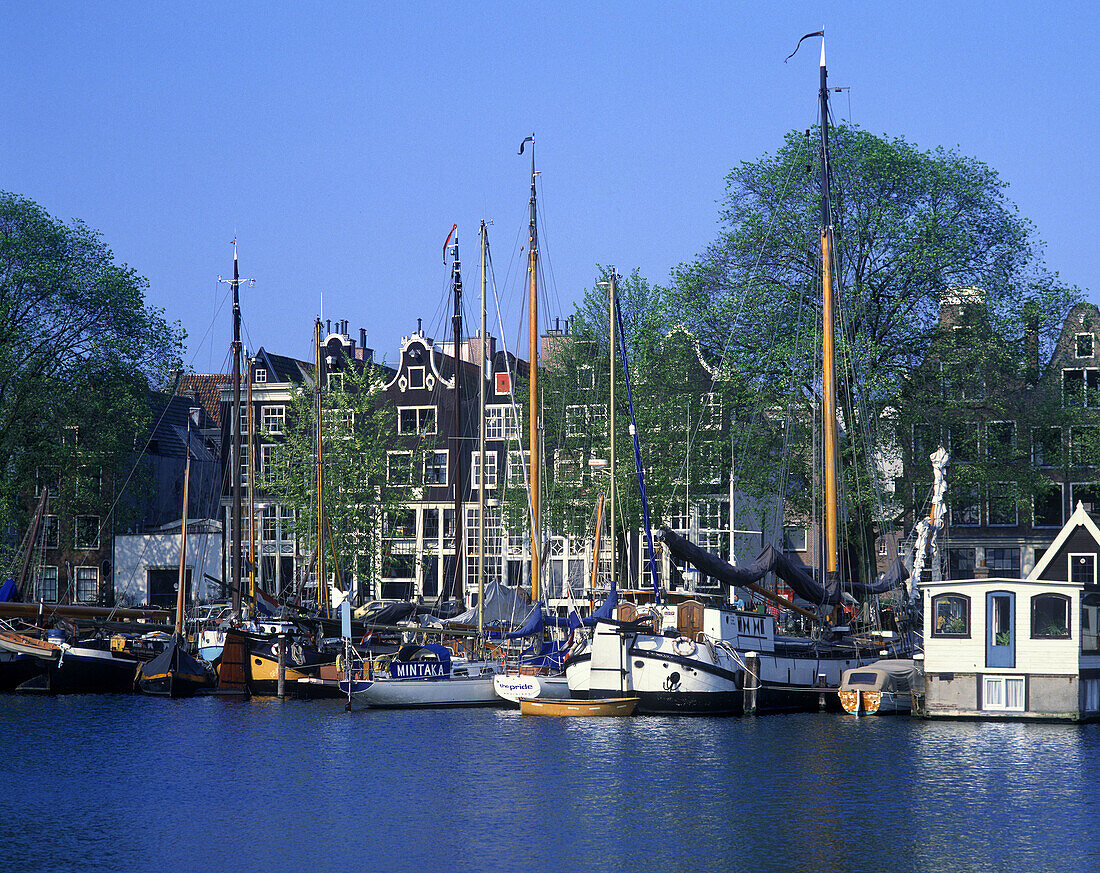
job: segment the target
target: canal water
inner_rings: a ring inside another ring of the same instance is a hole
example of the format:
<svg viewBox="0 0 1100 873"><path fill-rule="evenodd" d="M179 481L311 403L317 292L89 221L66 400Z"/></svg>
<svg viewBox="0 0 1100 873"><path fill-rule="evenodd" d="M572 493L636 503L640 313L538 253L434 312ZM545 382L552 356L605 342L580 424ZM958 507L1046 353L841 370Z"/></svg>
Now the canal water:
<svg viewBox="0 0 1100 873"><path fill-rule="evenodd" d="M177 701L128 696L6 697L0 697L0 870L53 871L511 871L991 871L1100 870L1100 726L973 722L955 723L817 714L738 719L683 718L563 719L523 717L511 710L344 712L340 702L200 699Z"/></svg>

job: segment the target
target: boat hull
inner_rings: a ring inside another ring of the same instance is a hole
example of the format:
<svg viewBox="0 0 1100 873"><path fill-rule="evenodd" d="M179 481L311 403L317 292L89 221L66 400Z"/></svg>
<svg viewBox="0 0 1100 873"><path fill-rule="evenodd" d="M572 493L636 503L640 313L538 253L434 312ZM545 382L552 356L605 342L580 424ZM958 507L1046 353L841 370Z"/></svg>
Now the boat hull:
<svg viewBox="0 0 1100 873"><path fill-rule="evenodd" d="M135 659L115 657L108 651L80 646L65 646L57 661L48 662L46 671L18 685L16 691L26 693L63 694L78 693L130 693L134 691L139 662Z"/></svg>
<svg viewBox="0 0 1100 873"><path fill-rule="evenodd" d="M496 694L503 700L516 706L524 699L555 700L566 700L572 697L568 681L565 675L551 676L535 676L511 674L501 674L494 677L493 681Z"/></svg>
<svg viewBox="0 0 1100 873"><path fill-rule="evenodd" d="M475 662L467 668L472 675L457 675L453 672L442 676L418 676L403 678L380 676L375 679L355 682L351 693L353 704L359 707L380 708L434 708L500 706L503 702L494 689L494 677L500 673L500 665L494 662L479 664Z"/></svg>
<svg viewBox="0 0 1100 873"><path fill-rule="evenodd" d="M557 717L611 717L632 715L639 702L637 697L611 698L597 700L531 699L526 698L519 701L521 714Z"/></svg>

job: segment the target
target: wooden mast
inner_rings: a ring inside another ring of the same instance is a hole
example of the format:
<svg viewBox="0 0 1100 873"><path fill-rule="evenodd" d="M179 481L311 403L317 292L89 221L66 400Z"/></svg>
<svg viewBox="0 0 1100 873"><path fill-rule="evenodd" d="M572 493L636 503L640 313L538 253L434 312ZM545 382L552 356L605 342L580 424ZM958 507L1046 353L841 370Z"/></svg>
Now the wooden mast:
<svg viewBox="0 0 1100 873"><path fill-rule="evenodd" d="M834 304L832 284L832 221L829 191L830 173L828 147L828 97L824 37L822 33L819 97L820 106L821 210L820 238L822 255L822 270L824 399L823 410L823 454L826 536L824 562L826 572L835 573L839 568L838 552L837 410L836 396L834 322Z"/></svg>
<svg viewBox="0 0 1100 873"><path fill-rule="evenodd" d="M481 295L479 359L480 368L479 391L479 457L481 461L481 487L479 491L478 570L478 631L480 640L484 633L485 555L486 507L485 470L486 448L485 420L486 412L486 360L487 326L486 297L487 275L486 267L487 243L487 228L483 219L480 226Z"/></svg>
<svg viewBox="0 0 1100 873"><path fill-rule="evenodd" d="M317 526L316 531L318 598L318 612L324 614L326 601L325 593L326 583L324 545L324 518L322 448L322 381L324 377L321 341L321 320L319 316L315 323L315 401L316 447L315 467L317 500Z"/></svg>
<svg viewBox="0 0 1100 873"><path fill-rule="evenodd" d="M247 410L246 414L248 479L247 494L248 520L247 528L249 540L248 549L248 565L249 595L252 607L255 608L256 588L256 534L254 492L255 467L253 454L255 449L252 393L254 366L254 360L250 355L247 360Z"/></svg>
<svg viewBox="0 0 1100 873"><path fill-rule="evenodd" d="M608 510L610 526L611 572L611 585L614 589L617 584L617 571L616 506L616 485L615 400L616 312L617 290L617 271L612 267L609 278L609 331L610 353L609 366L610 382L609 405L610 449L610 485L608 497Z"/></svg>
<svg viewBox="0 0 1100 873"><path fill-rule="evenodd" d="M537 239L536 176L534 153L534 134L529 139L531 146L531 179L529 233L529 358L530 364L529 423L530 472L531 494L531 575L532 601L538 601L541 575L541 537L540 470L538 420L538 338L537 271L538 245Z"/></svg>

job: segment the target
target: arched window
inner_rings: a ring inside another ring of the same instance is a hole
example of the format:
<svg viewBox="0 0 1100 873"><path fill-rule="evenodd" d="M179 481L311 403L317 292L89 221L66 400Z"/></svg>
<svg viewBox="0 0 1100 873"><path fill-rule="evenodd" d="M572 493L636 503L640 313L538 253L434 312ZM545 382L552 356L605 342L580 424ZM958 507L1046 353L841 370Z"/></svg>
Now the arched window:
<svg viewBox="0 0 1100 873"><path fill-rule="evenodd" d="M943 594L932 598L932 635L940 637L970 637L970 598L959 594Z"/></svg>
<svg viewBox="0 0 1100 873"><path fill-rule="evenodd" d="M1070 635L1069 612L1070 598L1062 594L1045 593L1036 595L1031 598L1031 638L1054 639L1068 639Z"/></svg>

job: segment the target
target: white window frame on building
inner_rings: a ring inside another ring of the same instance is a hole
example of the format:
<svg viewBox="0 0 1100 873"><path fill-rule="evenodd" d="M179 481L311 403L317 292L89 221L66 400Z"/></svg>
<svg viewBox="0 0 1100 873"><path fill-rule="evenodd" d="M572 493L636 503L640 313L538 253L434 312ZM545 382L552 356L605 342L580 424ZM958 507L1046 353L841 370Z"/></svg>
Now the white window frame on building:
<svg viewBox="0 0 1100 873"><path fill-rule="evenodd" d="M506 404L486 406L486 440L519 439L519 434L517 421L511 406Z"/></svg>
<svg viewBox="0 0 1100 873"><path fill-rule="evenodd" d="M413 484L412 469L412 452L407 450L389 450L387 454L387 464L386 477L387 485L398 487L408 487ZM395 481L396 459L403 458L407 463L401 467L405 471L401 477L401 481Z"/></svg>
<svg viewBox="0 0 1100 873"><path fill-rule="evenodd" d="M447 486L449 481L449 449L428 450L425 455L423 463L423 482L425 486L432 487ZM434 475L430 476L428 471L433 471Z"/></svg>
<svg viewBox="0 0 1100 873"><path fill-rule="evenodd" d="M982 675L982 710L990 711L1023 712L1025 707L1026 695L1026 678L1022 676L994 676Z"/></svg>
<svg viewBox="0 0 1100 873"><path fill-rule="evenodd" d="M1063 368L1061 372L1061 385L1063 406L1069 408L1100 408L1100 369L1093 367ZM1069 395L1066 388L1067 376L1073 375L1074 381L1079 373L1081 381L1081 395L1076 397L1076 387L1073 396Z"/></svg>
<svg viewBox="0 0 1100 873"><path fill-rule="evenodd" d="M526 480L526 471L529 467L530 463L530 451L510 450L507 457L508 462L506 474L506 480L509 485L517 485L524 484Z"/></svg>
<svg viewBox="0 0 1100 873"><path fill-rule="evenodd" d="M1090 585L1095 585L1097 580L1096 555L1089 553L1079 554L1073 553L1068 555L1067 577L1071 582L1075 581L1075 571L1083 566L1086 571L1082 574L1078 574L1078 577L1087 580L1083 584Z"/></svg>
<svg viewBox="0 0 1100 873"><path fill-rule="evenodd" d="M279 404L277 405L263 405L261 408L261 419L263 431L271 435L283 435L285 428L285 405Z"/></svg>
<svg viewBox="0 0 1100 873"><path fill-rule="evenodd" d="M408 378L408 385L409 389L423 389L425 386L426 368L422 365L417 366L409 366L406 370Z"/></svg>
<svg viewBox="0 0 1100 873"><path fill-rule="evenodd" d="M1033 526L1038 527L1060 528L1064 523L1064 483L1055 482L1056 493L1052 494L1052 498L1056 500L1058 505L1058 522L1040 523L1037 514L1037 495L1032 496L1032 512Z"/></svg>
<svg viewBox="0 0 1100 873"><path fill-rule="evenodd" d="M1061 426L1043 426L1031 428L1032 440L1032 464L1040 468L1049 468L1061 466L1064 452L1063 434ZM1045 440L1036 438L1036 433L1049 432L1057 432L1057 456L1053 458L1047 457L1046 449L1050 447Z"/></svg>
<svg viewBox="0 0 1100 873"><path fill-rule="evenodd" d="M254 383L261 384L267 383L267 372L266 368L254 368Z"/></svg>
<svg viewBox="0 0 1100 873"><path fill-rule="evenodd" d="M1080 482L1070 482L1070 504L1071 508L1075 508L1078 502L1081 502L1081 497L1077 489L1082 488L1088 489L1097 499L1089 504L1093 509L1089 511L1100 511L1100 482L1093 482L1084 481Z"/></svg>
<svg viewBox="0 0 1100 873"><path fill-rule="evenodd" d="M38 599L47 603L57 603L59 593L58 584L59 579L58 566L46 565L40 567L37 574L37 589Z"/></svg>
<svg viewBox="0 0 1100 873"><path fill-rule="evenodd" d="M433 405L426 406L398 406L398 434L429 435L437 433L437 408ZM411 414L414 422L406 422L405 417Z"/></svg>
<svg viewBox="0 0 1100 873"><path fill-rule="evenodd" d="M803 526L784 526L783 533L783 552L807 552L807 528Z"/></svg>
<svg viewBox="0 0 1100 873"><path fill-rule="evenodd" d="M260 445L259 459L260 463L260 473L259 477L261 481L271 482L278 455L279 444L271 443L265 443Z"/></svg>
<svg viewBox="0 0 1100 873"><path fill-rule="evenodd" d="M74 568L75 578L75 602L82 603L97 602L99 595L99 568L94 566L79 566ZM91 596L88 596L88 588L91 584Z"/></svg>
<svg viewBox="0 0 1100 873"><path fill-rule="evenodd" d="M60 536L59 538L60 524L60 519L58 515L45 515L43 518L43 540L44 548L55 550L59 548Z"/></svg>
<svg viewBox="0 0 1100 873"><path fill-rule="evenodd" d="M1014 527L1018 525L1018 505L1016 499L1016 484L1011 482L990 483L987 498L987 516L990 527ZM994 521L994 509L995 501L1011 500L1011 521ZM1012 496L1006 497L999 493L1008 491ZM997 498L993 495L998 492Z"/></svg>
<svg viewBox="0 0 1100 873"><path fill-rule="evenodd" d="M1080 359L1090 359L1095 357L1095 342L1093 332L1075 334L1075 358ZM1087 341L1083 344L1082 340Z"/></svg>
<svg viewBox="0 0 1100 873"><path fill-rule="evenodd" d="M74 548L78 550L98 550L100 546L100 527L101 521L100 517L91 515L79 515L74 517ZM94 537L90 539L81 539L82 529L82 520L86 529L94 529Z"/></svg>
<svg viewBox="0 0 1100 873"><path fill-rule="evenodd" d="M486 490L496 488L498 483L497 451L486 451L485 456L486 463L485 467L484 486ZM471 454L471 489L482 489L482 472L481 453L474 450Z"/></svg>
<svg viewBox="0 0 1100 873"><path fill-rule="evenodd" d="M329 391L344 391L344 373L342 372L336 371L327 373L327 386Z"/></svg>

